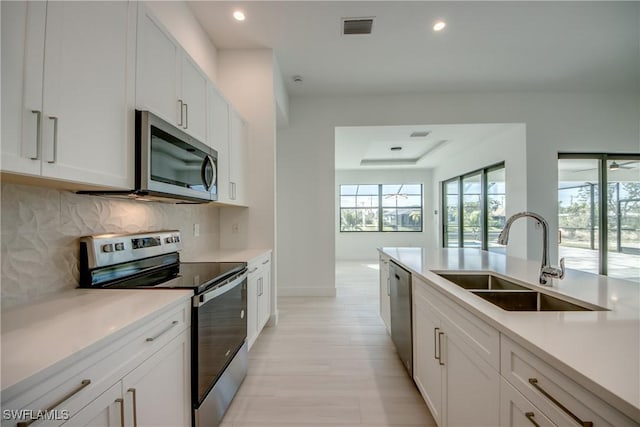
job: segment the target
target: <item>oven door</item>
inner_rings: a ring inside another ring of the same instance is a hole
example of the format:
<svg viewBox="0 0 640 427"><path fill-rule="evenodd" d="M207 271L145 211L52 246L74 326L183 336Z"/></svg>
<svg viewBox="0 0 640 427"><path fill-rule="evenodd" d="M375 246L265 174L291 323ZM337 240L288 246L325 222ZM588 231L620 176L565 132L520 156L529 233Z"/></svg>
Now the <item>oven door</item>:
<svg viewBox="0 0 640 427"><path fill-rule="evenodd" d="M222 284L202 294L194 296L194 304L192 324L192 392L194 409L198 408L236 354L245 343L247 332L246 307L247 300L247 270L231 278Z"/></svg>

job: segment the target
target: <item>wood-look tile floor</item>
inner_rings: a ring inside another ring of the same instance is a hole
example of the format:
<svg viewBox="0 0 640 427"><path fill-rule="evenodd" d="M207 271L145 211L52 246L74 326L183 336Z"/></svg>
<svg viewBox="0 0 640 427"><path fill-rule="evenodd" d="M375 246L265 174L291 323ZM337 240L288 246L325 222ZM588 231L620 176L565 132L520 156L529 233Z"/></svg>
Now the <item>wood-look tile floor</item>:
<svg viewBox="0 0 640 427"><path fill-rule="evenodd" d="M377 260L369 263L345 262L336 264L336 298L279 297L279 323L277 327L265 328L249 353L249 372L226 414L221 427L267 427L282 426L323 427L360 426L377 427L432 426L436 425L418 391L399 360L392 342L379 316Z"/></svg>

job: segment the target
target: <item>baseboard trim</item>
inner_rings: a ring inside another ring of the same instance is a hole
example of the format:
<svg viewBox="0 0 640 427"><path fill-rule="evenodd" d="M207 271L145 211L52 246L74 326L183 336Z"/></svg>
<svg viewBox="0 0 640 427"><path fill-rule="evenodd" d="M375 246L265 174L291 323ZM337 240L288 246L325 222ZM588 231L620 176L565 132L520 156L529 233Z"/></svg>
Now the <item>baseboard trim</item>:
<svg viewBox="0 0 640 427"><path fill-rule="evenodd" d="M278 296L281 297L289 296L298 297L336 297L336 291L335 287L278 287Z"/></svg>

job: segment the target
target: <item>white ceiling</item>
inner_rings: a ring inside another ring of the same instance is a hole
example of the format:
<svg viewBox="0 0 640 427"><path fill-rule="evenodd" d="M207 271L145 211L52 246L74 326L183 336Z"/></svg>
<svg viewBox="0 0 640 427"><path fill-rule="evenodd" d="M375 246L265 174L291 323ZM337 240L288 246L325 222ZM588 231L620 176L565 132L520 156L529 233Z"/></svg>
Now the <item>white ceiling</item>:
<svg viewBox="0 0 640 427"><path fill-rule="evenodd" d="M368 126L336 127L335 132L335 169L392 169L401 168L426 169L431 168L461 152L467 147L478 144L518 124L461 124L459 125L427 125L405 126ZM411 132L428 131L429 135L425 137L410 137ZM384 162L367 166L360 165L363 159ZM390 151L391 147L402 147L401 151Z"/></svg>
<svg viewBox="0 0 640 427"><path fill-rule="evenodd" d="M189 4L218 49L273 48L283 73L290 96L339 93L359 94L443 91L636 90L640 87L640 2L517 2L343 1L212 1L194 1ZM372 36L341 36L340 31L341 17L375 17ZM445 19L448 25L440 34L431 30L434 20ZM230 17L235 9L243 9L248 19L238 23ZM303 75L303 83L292 82L293 75Z"/></svg>

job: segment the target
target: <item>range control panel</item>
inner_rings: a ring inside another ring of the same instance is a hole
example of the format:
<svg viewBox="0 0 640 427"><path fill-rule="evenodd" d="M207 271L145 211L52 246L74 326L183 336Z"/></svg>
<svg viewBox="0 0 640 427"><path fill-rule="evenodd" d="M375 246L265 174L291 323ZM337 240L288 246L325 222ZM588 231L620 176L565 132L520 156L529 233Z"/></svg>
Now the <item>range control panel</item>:
<svg viewBox="0 0 640 427"><path fill-rule="evenodd" d="M86 256L89 268L102 267L168 253L176 252L182 249L182 242L179 230L168 230L164 231L127 234L104 234L80 237L81 256Z"/></svg>

